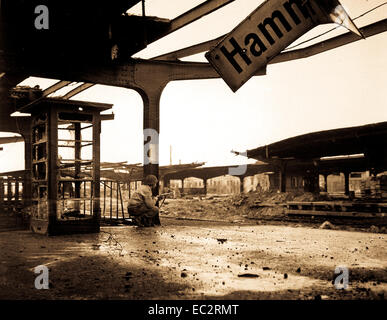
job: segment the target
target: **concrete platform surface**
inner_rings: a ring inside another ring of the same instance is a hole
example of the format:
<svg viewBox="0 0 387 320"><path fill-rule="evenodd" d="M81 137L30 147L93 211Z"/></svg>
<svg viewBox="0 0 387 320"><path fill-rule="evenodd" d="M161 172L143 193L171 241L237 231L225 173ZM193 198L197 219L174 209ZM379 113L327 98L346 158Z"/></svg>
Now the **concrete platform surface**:
<svg viewBox="0 0 387 320"><path fill-rule="evenodd" d="M385 234L315 229L305 227L238 224L162 219L163 226L154 228L140 228L132 226L103 227L100 234L45 237L25 231L0 232L0 299L360 299L385 299L387 291L387 254ZM34 269L42 264L48 267L50 288L37 290L34 285L36 276ZM349 271L349 287L345 290L338 290L334 285L336 266L346 266Z"/></svg>

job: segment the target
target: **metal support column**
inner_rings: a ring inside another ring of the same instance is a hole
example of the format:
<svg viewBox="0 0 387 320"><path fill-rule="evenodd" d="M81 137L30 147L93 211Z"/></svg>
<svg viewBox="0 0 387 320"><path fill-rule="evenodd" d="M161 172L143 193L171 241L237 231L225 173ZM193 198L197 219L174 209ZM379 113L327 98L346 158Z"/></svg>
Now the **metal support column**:
<svg viewBox="0 0 387 320"><path fill-rule="evenodd" d="M279 171L280 188L280 192L286 192L286 172L285 168L281 168L280 173Z"/></svg>
<svg viewBox="0 0 387 320"><path fill-rule="evenodd" d="M75 142L74 155L75 165L74 169L75 173L75 179L79 179L80 178L81 166L81 161L77 161L81 159L81 124L77 122L73 123L74 127L75 137L74 136ZM81 210L80 209L81 187L81 182L76 180L75 185L75 198L79 199L77 200L76 201L74 206L77 211ZM84 201L84 203L84 213L85 211L85 207L86 205ZM83 197L86 197L85 193ZM86 184L86 182L83 183ZM92 214L91 211L90 214Z"/></svg>
<svg viewBox="0 0 387 320"><path fill-rule="evenodd" d="M59 171L58 164L58 142L58 115L56 111L49 112L48 133L48 140L50 143L48 151L48 172L50 173L48 176L48 192L49 222L49 226L55 224L57 217L57 209L58 187L58 175Z"/></svg>
<svg viewBox="0 0 387 320"><path fill-rule="evenodd" d="M93 184L92 188L94 196L93 201L93 206L92 210L96 220L100 221L101 217L100 202L100 145L101 123L101 116L98 114L94 115L93 124L93 140L94 142L92 160L93 158ZM99 229L99 222L98 227Z"/></svg>
<svg viewBox="0 0 387 320"><path fill-rule="evenodd" d="M25 173L23 185L23 191L22 196L23 202L26 207L30 205L32 200L32 137L30 132L30 128L28 134L23 134L24 142L24 146L25 168Z"/></svg>
<svg viewBox="0 0 387 320"><path fill-rule="evenodd" d="M143 118L144 140L144 171L143 173L144 177L150 174L154 175L159 179L159 138L158 136L160 132L160 98L163 90L167 82L163 81L158 83L152 82L149 78L148 81L143 85L141 90L137 90L140 94L143 100L144 107L143 111L144 115ZM158 194L159 186L157 185L153 191L154 195Z"/></svg>
<svg viewBox="0 0 387 320"><path fill-rule="evenodd" d="M344 171L345 185L345 195L349 195L349 174L350 174L347 170L345 173Z"/></svg>
<svg viewBox="0 0 387 320"><path fill-rule="evenodd" d="M324 192L328 192L328 184L327 177L328 179L328 174L326 174L322 175L324 176Z"/></svg>
<svg viewBox="0 0 387 320"><path fill-rule="evenodd" d="M244 192L244 178L246 177L242 176L238 176L240 181L240 194L243 194Z"/></svg>

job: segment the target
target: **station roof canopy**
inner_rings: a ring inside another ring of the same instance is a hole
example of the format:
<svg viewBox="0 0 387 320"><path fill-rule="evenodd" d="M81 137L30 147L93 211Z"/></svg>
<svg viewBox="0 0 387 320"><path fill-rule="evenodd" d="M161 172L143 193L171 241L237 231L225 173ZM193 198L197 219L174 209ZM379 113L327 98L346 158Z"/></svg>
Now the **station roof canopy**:
<svg viewBox="0 0 387 320"><path fill-rule="evenodd" d="M86 111L90 111L92 110L101 112L112 108L112 104L101 103L85 101L73 100L68 100L61 98L42 98L36 100L31 103L20 108L18 111L23 112L29 113L43 106L52 106L54 105L58 107L73 109L83 108Z"/></svg>
<svg viewBox="0 0 387 320"><path fill-rule="evenodd" d="M232 175L244 177L245 176L252 176L256 174L272 172L275 169L269 164L259 162L252 164L246 164L244 172L238 173L238 165L226 166L205 167L195 168L188 168L184 170L167 173L164 178L171 180L178 179L182 179L190 177L194 177L202 179L209 179L225 175Z"/></svg>
<svg viewBox="0 0 387 320"><path fill-rule="evenodd" d="M107 179L111 179L121 181L134 181L143 179L143 167L140 163L134 164L128 164L125 162L114 163L106 162L101 162L101 177ZM159 166L159 172L160 178L168 174L178 173L178 172L192 169L197 168L205 164L200 162L198 163L192 163L175 165Z"/></svg>
<svg viewBox="0 0 387 320"><path fill-rule="evenodd" d="M382 122L360 126L329 130L310 133L286 139L267 145L253 149L247 151L247 157L263 161L268 161L278 159L313 159L343 155L349 155L366 153L373 150L382 150L387 148L387 122Z"/></svg>

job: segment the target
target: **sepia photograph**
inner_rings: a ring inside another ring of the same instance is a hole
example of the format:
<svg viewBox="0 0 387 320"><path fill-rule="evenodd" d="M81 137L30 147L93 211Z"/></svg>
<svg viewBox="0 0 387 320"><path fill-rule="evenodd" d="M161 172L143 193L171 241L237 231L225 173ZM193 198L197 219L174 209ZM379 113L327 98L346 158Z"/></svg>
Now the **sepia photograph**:
<svg viewBox="0 0 387 320"><path fill-rule="evenodd" d="M246 319L243 303L263 301L386 301L387 292L387 1L379 0L37 0L0 0L0 301L119 301L141 311L136 319Z"/></svg>

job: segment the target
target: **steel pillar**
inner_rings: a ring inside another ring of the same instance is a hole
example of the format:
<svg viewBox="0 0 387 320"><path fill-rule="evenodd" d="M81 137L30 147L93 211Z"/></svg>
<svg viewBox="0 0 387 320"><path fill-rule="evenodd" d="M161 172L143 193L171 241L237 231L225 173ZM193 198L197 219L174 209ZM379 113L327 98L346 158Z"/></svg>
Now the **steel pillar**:
<svg viewBox="0 0 387 320"><path fill-rule="evenodd" d="M91 191L94 193L93 209L93 213L95 217L98 222L98 229L99 227L99 222L101 218L100 201L100 145L101 123L101 116L98 114L93 116L96 118L94 119L93 132L93 142L94 140L93 149L93 153L92 157L93 161L93 187Z"/></svg>
<svg viewBox="0 0 387 320"><path fill-rule="evenodd" d="M350 174L347 170L345 173L344 171L345 185L345 195L349 195L349 174Z"/></svg>
<svg viewBox="0 0 387 320"><path fill-rule="evenodd" d="M240 194L243 194L244 192L244 180L245 176L238 176L240 181Z"/></svg>
<svg viewBox="0 0 387 320"><path fill-rule="evenodd" d="M152 82L150 78L147 78L141 86L141 89L137 88L136 90L141 96L143 100L143 119L144 141L144 152L143 156L144 158L143 175L144 177L150 174L155 175L159 180L159 144L160 122L160 100L162 92L167 83L164 79ZM159 193L159 181L157 185L153 190L153 194L156 195Z"/></svg>
<svg viewBox="0 0 387 320"><path fill-rule="evenodd" d="M23 134L24 142L24 146L25 168L25 174L23 188L23 200L24 206L28 206L31 204L32 194L32 137L30 132Z"/></svg>
<svg viewBox="0 0 387 320"><path fill-rule="evenodd" d="M280 188L280 192L286 192L286 174L285 170L281 170L279 173Z"/></svg>
<svg viewBox="0 0 387 320"><path fill-rule="evenodd" d="M158 140L154 141L155 137L153 136L149 136L146 131L148 129L154 130L158 135L160 132L160 106L159 106L161 94L164 87L158 88L146 88L146 91L140 93L142 97L144 105L143 114L144 143L144 176L152 174L159 178L159 174L158 170L159 164L159 147ZM152 148L148 152L146 147L148 145Z"/></svg>
<svg viewBox="0 0 387 320"><path fill-rule="evenodd" d="M324 176L324 192L328 192L328 184L327 177L328 179L328 174L326 174L322 175Z"/></svg>
<svg viewBox="0 0 387 320"><path fill-rule="evenodd" d="M280 161L279 166L278 164L279 170L279 191L282 192L286 192L286 172L287 162L285 161Z"/></svg>

